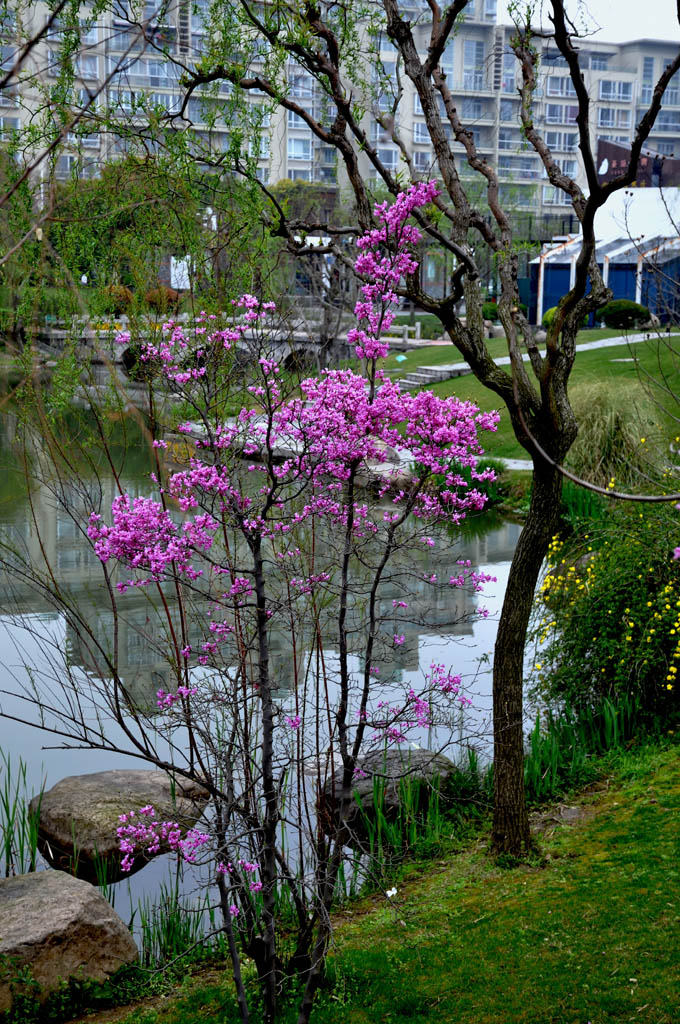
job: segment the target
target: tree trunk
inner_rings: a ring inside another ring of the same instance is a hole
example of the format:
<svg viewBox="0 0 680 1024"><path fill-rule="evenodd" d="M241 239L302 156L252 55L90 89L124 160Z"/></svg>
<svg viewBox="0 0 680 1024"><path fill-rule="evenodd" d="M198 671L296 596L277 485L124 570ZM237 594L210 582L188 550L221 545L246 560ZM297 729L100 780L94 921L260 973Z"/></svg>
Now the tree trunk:
<svg viewBox="0 0 680 1024"><path fill-rule="evenodd" d="M512 562L495 645L493 676L494 759L494 811L492 837L493 852L522 856L532 847L524 791L523 668L526 635L532 608L537 580L552 537L558 526L562 476L554 467L537 458L534 462L533 487L529 512Z"/></svg>

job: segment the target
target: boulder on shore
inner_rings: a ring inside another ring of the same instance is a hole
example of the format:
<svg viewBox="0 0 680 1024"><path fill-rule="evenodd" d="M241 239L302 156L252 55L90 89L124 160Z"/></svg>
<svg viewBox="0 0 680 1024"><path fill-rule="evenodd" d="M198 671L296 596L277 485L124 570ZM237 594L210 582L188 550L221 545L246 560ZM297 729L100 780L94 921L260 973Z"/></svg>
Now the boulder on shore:
<svg viewBox="0 0 680 1024"><path fill-rule="evenodd" d="M376 782L381 790L381 809L388 820L397 819L401 803L402 782L417 789L417 800L419 808L423 810L435 788L439 791L445 785L448 778L457 771L456 765L445 755L422 749L396 747L386 751L381 750L366 756L358 761L353 786L353 799L349 809L347 824L350 831L360 837L364 835L363 815L370 817L374 811ZM335 784L329 781L324 788L322 799L322 810L327 829L337 822L338 804L342 770L337 773Z"/></svg>
<svg viewBox="0 0 680 1024"><path fill-rule="evenodd" d="M30 805L31 814L39 813L38 843L41 854L51 866L92 882L97 881L96 862L107 864L107 881L114 882L125 876L120 868L121 858L117 834L120 816L150 804L161 820L172 820L189 829L197 822L208 800L208 793L200 784L185 780L172 781L165 772L158 770L134 769L117 769L64 778L40 797L34 797ZM146 865L147 858L140 856L135 858L133 873Z"/></svg>
<svg viewBox="0 0 680 1024"><path fill-rule="evenodd" d="M118 915L93 885L59 871L46 870L0 880L0 1013L8 1010L13 1002L12 984L21 968L28 967L34 980L41 986L37 997L41 1001L70 977L103 981L121 967L137 960L138 951L132 935ZM19 982L15 993L22 991Z"/></svg>

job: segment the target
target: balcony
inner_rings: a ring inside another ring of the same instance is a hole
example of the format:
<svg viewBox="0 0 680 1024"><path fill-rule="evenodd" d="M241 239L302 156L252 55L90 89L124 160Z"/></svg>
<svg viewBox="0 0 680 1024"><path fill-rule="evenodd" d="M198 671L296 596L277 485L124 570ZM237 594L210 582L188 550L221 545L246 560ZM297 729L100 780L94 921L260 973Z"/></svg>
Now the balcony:
<svg viewBox="0 0 680 1024"><path fill-rule="evenodd" d="M464 73L462 79L455 80L448 84L452 93L463 93L492 94L493 90L491 85L488 81L485 74L474 72Z"/></svg>

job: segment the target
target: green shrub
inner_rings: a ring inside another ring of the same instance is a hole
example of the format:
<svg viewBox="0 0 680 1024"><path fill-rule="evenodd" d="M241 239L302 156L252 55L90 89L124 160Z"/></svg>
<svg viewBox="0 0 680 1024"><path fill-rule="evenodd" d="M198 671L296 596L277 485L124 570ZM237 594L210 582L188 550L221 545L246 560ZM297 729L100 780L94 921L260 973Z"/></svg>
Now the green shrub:
<svg viewBox="0 0 680 1024"><path fill-rule="evenodd" d="M118 284L116 285L111 285L104 289L103 299L105 308L115 315L121 315L126 314L129 310L133 300L133 294L130 289L123 285Z"/></svg>
<svg viewBox="0 0 680 1024"><path fill-rule="evenodd" d="M146 293L145 298L146 303L156 312L161 314L176 310L180 302L180 294L175 290L164 285L160 285Z"/></svg>
<svg viewBox="0 0 680 1024"><path fill-rule="evenodd" d="M497 301L494 300L483 303L482 309L483 319L495 322L499 321L498 306ZM519 302L517 308L526 316L528 309L525 303Z"/></svg>
<svg viewBox="0 0 680 1024"><path fill-rule="evenodd" d="M552 323L557 310L557 305L546 310L543 315L542 322L542 326L546 329L550 327ZM588 318L586 315L581 322L581 327L585 328L588 322Z"/></svg>
<svg viewBox="0 0 680 1024"><path fill-rule="evenodd" d="M617 704L626 697L635 700L643 715L670 718L677 714L679 685L675 681L680 669L680 563L671 556L678 537L677 513L671 508L648 505L642 513L638 506L615 506L603 526L585 535L580 546L553 540L548 572L541 585L538 601L540 618L534 634L539 645L535 669L538 673L537 691L545 698L568 702L573 708L600 707L605 697Z"/></svg>
<svg viewBox="0 0 680 1024"><path fill-rule="evenodd" d="M650 314L647 308L630 300L621 299L610 302L596 312L596 319L602 320L608 328L623 329L633 328L649 322Z"/></svg>

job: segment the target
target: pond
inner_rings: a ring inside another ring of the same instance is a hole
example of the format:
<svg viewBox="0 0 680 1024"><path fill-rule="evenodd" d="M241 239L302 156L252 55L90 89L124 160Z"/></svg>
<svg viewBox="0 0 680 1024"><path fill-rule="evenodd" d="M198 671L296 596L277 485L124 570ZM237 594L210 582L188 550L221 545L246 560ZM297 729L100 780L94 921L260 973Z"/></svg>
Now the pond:
<svg viewBox="0 0 680 1024"><path fill-rule="evenodd" d="M416 595L409 619L397 624L405 639L384 666L383 680L417 689L432 663L442 663L461 676L470 707L456 715L454 745L446 752L455 759L471 745L487 760L491 747L491 684L490 659L509 566L522 526L488 512L465 524L462 530L438 533L436 555L424 546L416 553L415 575L425 576L435 568L442 574L453 572L459 559L470 560L474 569L494 576L497 582L486 584L482 600L489 613L486 618L476 614L472 594L453 588L440 592L434 605L426 589ZM96 654L53 605L8 564L0 572L0 662L2 677L0 700L0 750L16 765L20 756L26 763L29 789L49 788L63 777L122 767L143 767L143 763L128 754L88 749L20 722L21 718L38 723L43 702L60 707L59 682L67 667L82 682L81 714L94 723L101 712L91 695L98 685ZM82 497L82 490L66 478L61 485L61 500L55 503L53 490L36 476L29 495L23 482L22 455L13 443L18 421L7 413L1 424L3 461L0 485L0 530L3 540L36 563L46 559L53 568L59 585L86 617L93 636L105 651L113 628L112 615L99 561L71 513ZM125 614L117 625L119 672L129 694L142 705L152 706L157 690L174 688L163 652L165 636L155 621L155 609L144 592L134 591L125 596ZM126 919L142 897L154 893L173 870L173 859L161 856L138 874L114 887L117 910ZM112 471L98 471L104 509L117 492L117 483L134 494L151 494L146 457L133 450L117 482ZM272 630L272 659L277 694L283 706L294 689L294 659L286 630ZM101 723L110 744L127 746L119 725L105 715ZM443 740L436 728L421 731L412 738L429 749L440 749ZM31 707L19 694L33 686L37 702ZM388 587L382 596L384 614L388 616L393 597ZM134 437L134 426L128 424L128 438ZM165 741L157 737L160 751Z"/></svg>

